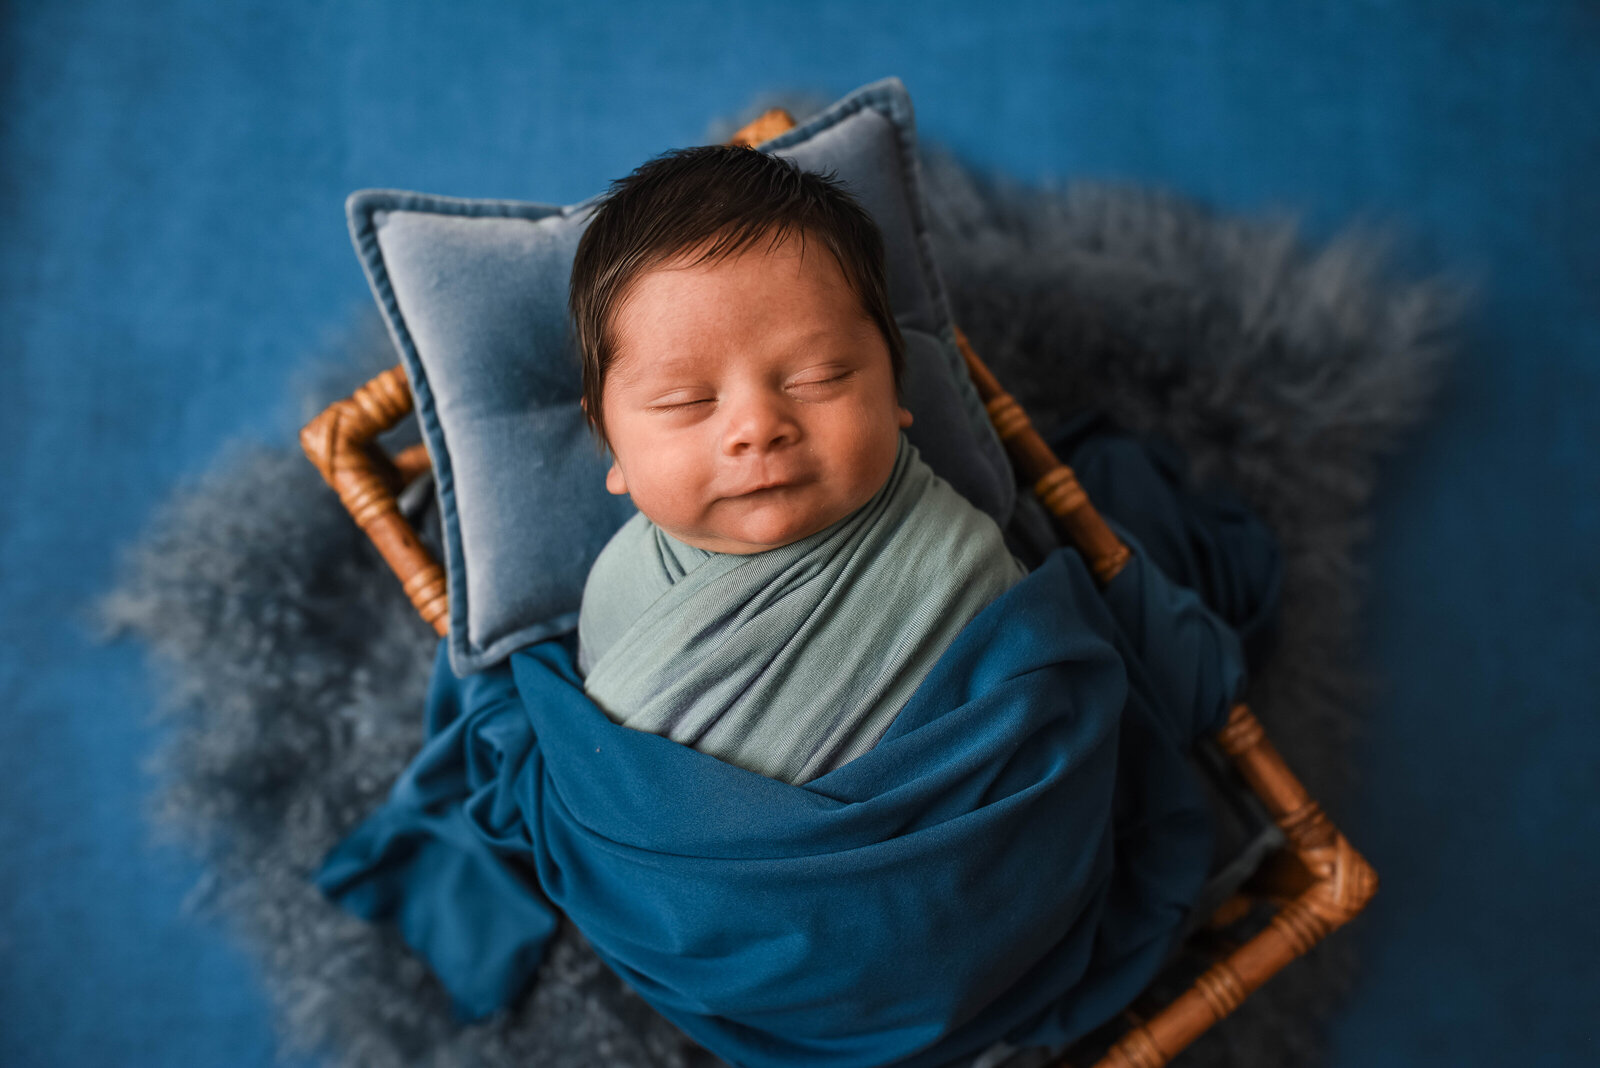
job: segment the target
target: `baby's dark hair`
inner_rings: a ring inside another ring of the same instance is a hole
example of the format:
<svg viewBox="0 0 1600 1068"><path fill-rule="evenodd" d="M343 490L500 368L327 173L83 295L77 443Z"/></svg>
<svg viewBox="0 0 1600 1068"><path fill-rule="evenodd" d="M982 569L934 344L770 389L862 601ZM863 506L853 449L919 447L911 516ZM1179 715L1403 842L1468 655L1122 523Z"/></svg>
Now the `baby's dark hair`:
<svg viewBox="0 0 1600 1068"><path fill-rule="evenodd" d="M593 431L605 442L601 399L606 373L616 354L612 328L615 312L629 285L639 276L707 242L712 243L688 265L704 264L735 254L770 234L770 249L793 233L803 242L814 237L834 256L867 317L877 325L887 344L897 389L904 364L904 343L889 302L883 240L876 223L835 175L807 172L788 159L747 147L712 145L673 150L648 161L626 177L611 182L578 244L570 277L569 310L582 364L584 408Z"/></svg>

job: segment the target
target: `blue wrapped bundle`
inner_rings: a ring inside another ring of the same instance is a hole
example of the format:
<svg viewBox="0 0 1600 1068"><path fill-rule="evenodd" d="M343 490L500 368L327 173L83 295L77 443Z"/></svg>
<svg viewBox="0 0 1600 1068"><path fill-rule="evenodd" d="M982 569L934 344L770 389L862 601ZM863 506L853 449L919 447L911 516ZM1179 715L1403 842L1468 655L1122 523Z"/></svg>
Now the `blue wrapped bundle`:
<svg viewBox="0 0 1600 1068"><path fill-rule="evenodd" d="M427 742L382 806L329 855L316 881L333 900L366 919L392 921L448 988L463 1018L479 1018L511 1002L533 977L560 910L571 918L601 957L661 1013L715 1054L739 1065L943 1065L1004 1039L1018 1045L1062 1043L1083 1035L1127 1004L1166 961L1205 879L1212 853L1211 813L1186 755L1194 738L1218 729L1245 685L1240 637L1189 588L1172 581L1132 532L1112 521L1134 558L1106 588L1098 589L1076 550L1059 549L963 628L872 750L800 786L756 774L660 736L618 726L584 695L570 638L540 641L481 673L457 679L441 642L427 704Z"/></svg>

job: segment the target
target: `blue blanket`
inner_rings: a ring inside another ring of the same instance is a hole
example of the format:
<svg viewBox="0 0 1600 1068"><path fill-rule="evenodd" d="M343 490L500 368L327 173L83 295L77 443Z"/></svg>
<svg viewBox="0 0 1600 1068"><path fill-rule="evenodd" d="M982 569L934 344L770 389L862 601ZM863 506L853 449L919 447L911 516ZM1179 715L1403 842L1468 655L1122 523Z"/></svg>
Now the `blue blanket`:
<svg viewBox="0 0 1600 1068"><path fill-rule="evenodd" d="M1184 753L1195 736L1218 729L1245 682L1239 637L1188 588L1170 581L1127 529L1117 528L1134 550L1133 562L1102 591L1075 550L1059 550L965 627L872 751L802 786L767 778L666 739L616 725L584 696L568 643L545 641L485 673L457 680L440 645L427 706L427 742L382 807L331 853L316 879L325 893L358 916L393 922L444 982L463 1017L479 1017L511 1002L534 975L559 910L576 922L602 959L664 1015L712 1052L740 1066L946 1064L1003 1038L1020 1045L1071 1041L1115 1014L1159 971L1206 876L1211 853L1210 812Z"/></svg>

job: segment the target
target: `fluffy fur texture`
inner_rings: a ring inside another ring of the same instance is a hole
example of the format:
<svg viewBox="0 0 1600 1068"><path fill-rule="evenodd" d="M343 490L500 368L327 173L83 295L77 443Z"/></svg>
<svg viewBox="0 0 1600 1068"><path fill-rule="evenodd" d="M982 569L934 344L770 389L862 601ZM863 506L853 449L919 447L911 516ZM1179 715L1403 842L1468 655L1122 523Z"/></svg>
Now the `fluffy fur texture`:
<svg viewBox="0 0 1600 1068"><path fill-rule="evenodd" d="M545 1065L684 1066L713 1063L613 977L569 925L552 947L534 991L513 1009L471 1028L454 1024L442 988L392 934L346 916L323 901L307 880L329 847L377 804L421 740L420 713L436 638L411 610L391 574L293 444L230 449L201 482L178 490L127 557L122 579L100 606L108 631L136 634L159 666L169 727L151 819L203 856L209 873L192 900L199 913L223 917L259 953L277 1005L286 1050L320 1048L341 1065ZM1251 704L1310 789L1337 818L1350 777L1347 749L1370 687L1356 665L1355 628L1364 582L1359 560L1377 459L1421 418L1446 366L1449 329L1461 313L1463 290L1448 281L1388 278L1380 235L1349 231L1316 250L1305 248L1292 221L1225 219L1170 194L1081 184L1050 191L1006 186L928 148L924 168L938 255L961 325L983 356L1044 426L1081 406L1100 406L1131 431L1170 436L1191 456L1195 479L1230 481L1280 535L1287 564L1281 635L1271 661L1252 683ZM1310 1064L1321 1052L1324 1020L1354 976L1352 938L1339 934L1271 982L1179 1059L1186 1066ZM305 417L397 360L374 318L354 331L350 357L328 363L303 393ZM725 138L735 121L711 126L707 141ZM1006 1064L1039 1063L1038 1052L1016 1054ZM807 114L810 101L787 101L794 114Z"/></svg>

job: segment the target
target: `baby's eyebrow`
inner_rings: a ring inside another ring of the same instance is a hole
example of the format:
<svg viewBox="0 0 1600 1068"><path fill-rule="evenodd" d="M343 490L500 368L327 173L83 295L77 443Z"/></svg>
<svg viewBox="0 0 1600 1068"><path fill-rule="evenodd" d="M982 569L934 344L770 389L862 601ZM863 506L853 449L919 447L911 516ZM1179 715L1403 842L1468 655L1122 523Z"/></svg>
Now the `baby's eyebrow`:
<svg viewBox="0 0 1600 1068"><path fill-rule="evenodd" d="M839 329L833 325L820 325L812 329L806 330L784 340L783 344L787 350L794 351L814 347L819 344L826 344L831 348L847 353L855 352L856 347L853 343L853 335Z"/></svg>
<svg viewBox="0 0 1600 1068"><path fill-rule="evenodd" d="M649 382L653 384L663 379L694 377L703 371L700 362L692 357L665 357L651 360L628 360L619 367L614 365L614 374L619 380L630 383Z"/></svg>
<svg viewBox="0 0 1600 1068"><path fill-rule="evenodd" d="M664 380L678 379L687 380L704 376L707 372L703 358L696 353L678 355L662 355L647 357L617 357L606 371L607 377L629 385L646 384L653 388L661 386ZM837 331L824 324L777 338L774 346L786 359L808 355L819 345L826 344L828 357L835 359L847 358L858 353L855 345L842 343Z"/></svg>
<svg viewBox="0 0 1600 1068"><path fill-rule="evenodd" d="M821 340L829 339L835 332L827 327L820 326L797 334L786 340L787 344L792 347L811 344Z"/></svg>

